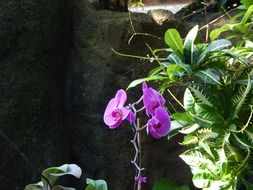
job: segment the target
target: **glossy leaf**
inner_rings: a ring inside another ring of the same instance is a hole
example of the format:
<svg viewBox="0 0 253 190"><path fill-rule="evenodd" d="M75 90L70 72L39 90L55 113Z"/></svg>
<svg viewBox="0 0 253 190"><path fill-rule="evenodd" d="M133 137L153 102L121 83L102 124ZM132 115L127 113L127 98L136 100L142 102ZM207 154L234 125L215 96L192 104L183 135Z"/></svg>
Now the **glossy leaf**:
<svg viewBox="0 0 253 190"><path fill-rule="evenodd" d="M47 169L42 172L42 175L50 181L51 185L54 185L56 180L61 176L67 175L71 175L77 178L80 178L82 172L80 167L75 164L65 164L59 167L52 167ZM44 179L42 179L42 180L45 186L47 183L48 182Z"/></svg>
<svg viewBox="0 0 253 190"><path fill-rule="evenodd" d="M211 52L212 52L226 48L230 46L231 46L231 42L225 39L220 39L222 40L217 40L210 43L200 55L199 57L198 64L199 64L204 61L207 55Z"/></svg>
<svg viewBox="0 0 253 190"><path fill-rule="evenodd" d="M187 111L191 109L193 109L194 101L195 103L194 98L191 93L189 89L190 88L186 88L185 93L184 91L184 96L183 101L184 109Z"/></svg>
<svg viewBox="0 0 253 190"><path fill-rule="evenodd" d="M159 80L163 80L168 78L162 76L156 75L153 76L147 77L148 78L137 79L131 82L127 88L127 90L136 86L146 81Z"/></svg>
<svg viewBox="0 0 253 190"><path fill-rule="evenodd" d="M249 8L247 10L247 11L241 21L242 24L246 24L246 23L250 18L251 20L252 13L253 15L253 5L249 6Z"/></svg>
<svg viewBox="0 0 253 190"><path fill-rule="evenodd" d="M196 63L197 58L195 57L198 56L198 50L197 46L194 45L194 42L197 36L198 32L198 25L195 26L195 27L191 29L189 33L188 33L184 42L184 55L186 59L186 61L188 64L192 64Z"/></svg>
<svg viewBox="0 0 253 190"><path fill-rule="evenodd" d="M102 180L95 180L87 178L86 181L86 182L88 185L86 189L87 190L108 190L107 184L106 181Z"/></svg>
<svg viewBox="0 0 253 190"><path fill-rule="evenodd" d="M176 29L168 29L165 33L165 42L174 52L177 56L182 57L183 53L183 41L180 35Z"/></svg>
<svg viewBox="0 0 253 190"><path fill-rule="evenodd" d="M195 131L201 127L196 123L195 123L191 125L183 128L180 130L179 131L180 133L185 134L190 134L194 132Z"/></svg>
<svg viewBox="0 0 253 190"><path fill-rule="evenodd" d="M45 190L43 188L43 184L44 183L40 182L36 184L30 184L25 187L25 190Z"/></svg>
<svg viewBox="0 0 253 190"><path fill-rule="evenodd" d="M204 83L216 85L222 86L222 84L220 80L221 80L221 78L219 74L215 69L209 68L205 70L196 71L194 75L201 79Z"/></svg>

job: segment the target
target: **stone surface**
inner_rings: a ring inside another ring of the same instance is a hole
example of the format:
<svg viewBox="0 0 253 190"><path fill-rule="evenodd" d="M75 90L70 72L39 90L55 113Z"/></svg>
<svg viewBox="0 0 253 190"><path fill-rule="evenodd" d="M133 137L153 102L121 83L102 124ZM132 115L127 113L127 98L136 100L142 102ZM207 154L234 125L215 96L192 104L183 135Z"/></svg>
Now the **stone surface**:
<svg viewBox="0 0 253 190"><path fill-rule="evenodd" d="M25 184L36 182L39 178L41 170L45 168L67 162L69 156L68 139L65 133L63 115L63 63L65 52L68 42L69 19L71 13L67 1L61 0L45 0L37 1L27 0L23 1L7 0L0 0L0 105L0 147L1 151L0 158L0 189L4 190L11 189L23 189Z"/></svg>

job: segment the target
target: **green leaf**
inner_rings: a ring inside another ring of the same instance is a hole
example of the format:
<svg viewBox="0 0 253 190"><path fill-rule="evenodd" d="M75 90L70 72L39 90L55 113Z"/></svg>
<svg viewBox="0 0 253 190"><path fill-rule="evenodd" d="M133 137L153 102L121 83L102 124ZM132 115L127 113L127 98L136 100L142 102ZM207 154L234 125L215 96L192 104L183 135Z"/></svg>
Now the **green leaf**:
<svg viewBox="0 0 253 190"><path fill-rule="evenodd" d="M176 29L168 29L165 33L165 43L173 50L175 54L181 58L183 57L183 41L180 35Z"/></svg>
<svg viewBox="0 0 253 190"><path fill-rule="evenodd" d="M233 118L237 118L238 116L238 114L245 102L247 97L249 96L252 85L251 84L251 79L249 75L248 76L248 83L246 87L245 86L241 86L238 88L238 92L232 97L233 107L234 107Z"/></svg>
<svg viewBox="0 0 253 190"><path fill-rule="evenodd" d="M181 59L180 58L180 57L175 54L171 53L173 54L170 54L167 58L169 62L174 63L179 65L183 64Z"/></svg>
<svg viewBox="0 0 253 190"><path fill-rule="evenodd" d="M198 188L202 188L201 189L210 187L211 181L210 177L208 176L211 174L205 173L198 173L200 174L195 174L192 179L194 186Z"/></svg>
<svg viewBox="0 0 253 190"><path fill-rule="evenodd" d="M177 112L173 114L172 113L171 117L173 120L182 121L183 121L188 125L194 124L193 123L194 121L192 116L187 112Z"/></svg>
<svg viewBox="0 0 253 190"><path fill-rule="evenodd" d="M82 172L80 167L75 164L65 164L59 167L52 167L47 169L42 172L42 175L49 180L52 186L54 186L56 180L61 176L67 175L71 175L77 178L80 178ZM44 185L44 187L47 183L45 179L42 179Z"/></svg>
<svg viewBox="0 0 253 190"><path fill-rule="evenodd" d="M188 186L185 185L181 186L178 185L174 182L170 180L166 179L162 178L164 179L161 179L157 181L152 189L153 190L190 190Z"/></svg>
<svg viewBox="0 0 253 190"><path fill-rule="evenodd" d="M186 62L189 62L189 64L194 64L197 59L196 56L198 56L198 50L197 46L194 45L194 42L197 36L198 32L198 25L195 26L195 27L190 30L186 37L184 44L184 55L186 59Z"/></svg>
<svg viewBox="0 0 253 190"><path fill-rule="evenodd" d="M89 186L85 189L88 190L108 190L106 181L99 179L101 180L95 180L87 178L86 181L86 182L88 185Z"/></svg>
<svg viewBox="0 0 253 190"><path fill-rule="evenodd" d="M199 151L195 150L189 150L185 152L179 156L186 164L192 167L200 167L202 165L213 165L212 161L207 157Z"/></svg>
<svg viewBox="0 0 253 190"><path fill-rule="evenodd" d="M216 70L212 68L209 68L205 70L196 71L194 75L201 79L204 83L206 83L216 85L222 86L222 83L220 81L221 78L219 74Z"/></svg>
<svg viewBox="0 0 253 190"><path fill-rule="evenodd" d="M211 96L206 89L205 89L201 86L196 84L192 84L188 86L188 88L196 101L201 102L209 106L210 106L214 107L213 103L211 103L210 99Z"/></svg>
<svg viewBox="0 0 253 190"><path fill-rule="evenodd" d="M226 49L227 50L221 50L221 53L222 51L224 55L231 57L235 60L238 60L244 64L248 66L250 66L250 62L248 58L247 60L247 58L236 53L230 50Z"/></svg>
<svg viewBox="0 0 253 190"><path fill-rule="evenodd" d="M43 190L43 184L44 183L40 182L36 184L32 184L26 185L25 190Z"/></svg>
<svg viewBox="0 0 253 190"><path fill-rule="evenodd" d="M219 37L223 32L229 31L233 30L233 29L235 25L236 24L226 24L222 26L222 27L215 29L210 32L210 38L212 41Z"/></svg>
<svg viewBox="0 0 253 190"><path fill-rule="evenodd" d="M179 130L180 133L185 134L189 134L195 131L201 127L196 123L193 123L195 124L182 128L184 129Z"/></svg>
<svg viewBox="0 0 253 190"><path fill-rule="evenodd" d="M223 118L216 109L212 107L202 103L196 103L195 106L195 110L196 114L194 116L195 120L200 126L205 127L212 127L214 126L223 127L224 120Z"/></svg>
<svg viewBox="0 0 253 190"><path fill-rule="evenodd" d="M190 111L188 110L193 109L194 102L194 98L191 93L189 89L190 88L186 88L185 93L184 91L184 96L183 100L184 108L186 111Z"/></svg>
<svg viewBox="0 0 253 190"><path fill-rule="evenodd" d="M251 18L253 11L253 7L252 2L249 2L249 0L248 1L247 3L246 0L244 2L248 4L246 5L250 7L247 9L247 11L241 21L241 24L246 24L246 23L250 18L251 20Z"/></svg>
<svg viewBox="0 0 253 190"><path fill-rule="evenodd" d="M204 61L207 55L211 52L212 52L226 48L230 46L231 46L231 42L225 39L220 39L222 40L216 40L210 43L200 55L199 57L198 64L199 64Z"/></svg>
<svg viewBox="0 0 253 190"><path fill-rule="evenodd" d="M183 142L179 144L185 145L196 144L197 144L199 139L197 139L199 138L195 136L191 134L192 135L186 135L184 138Z"/></svg>
<svg viewBox="0 0 253 190"><path fill-rule="evenodd" d="M146 78L138 79L137 79L131 82L127 88L127 90L136 86L146 81L159 80L163 80L168 78L166 77L165 77L158 75L154 75L153 77L153 75Z"/></svg>
<svg viewBox="0 0 253 190"><path fill-rule="evenodd" d="M240 148L244 149L248 148L252 149L253 148L253 144L249 141L248 142L245 138L245 136L242 136L238 133L239 134L233 133L232 134L234 138L233 142L235 142L239 143Z"/></svg>

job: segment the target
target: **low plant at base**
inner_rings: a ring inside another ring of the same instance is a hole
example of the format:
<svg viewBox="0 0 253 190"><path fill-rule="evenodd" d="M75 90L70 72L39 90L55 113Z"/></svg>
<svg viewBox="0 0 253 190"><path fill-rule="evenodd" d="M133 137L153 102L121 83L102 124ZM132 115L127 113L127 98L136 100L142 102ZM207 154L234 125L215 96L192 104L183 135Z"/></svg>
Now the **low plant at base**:
<svg viewBox="0 0 253 190"><path fill-rule="evenodd" d="M65 164L63 165L58 167L54 167L48 168L43 171L41 175L42 181L39 182L35 184L30 184L25 187L25 190L76 190L75 188L69 187L64 187L60 185L57 183L59 178L66 175L70 175L76 178L80 178L82 173L82 171L80 167L75 164ZM94 180L87 178L85 182L89 185L84 189L87 190L108 190L107 185L107 183L103 180Z"/></svg>

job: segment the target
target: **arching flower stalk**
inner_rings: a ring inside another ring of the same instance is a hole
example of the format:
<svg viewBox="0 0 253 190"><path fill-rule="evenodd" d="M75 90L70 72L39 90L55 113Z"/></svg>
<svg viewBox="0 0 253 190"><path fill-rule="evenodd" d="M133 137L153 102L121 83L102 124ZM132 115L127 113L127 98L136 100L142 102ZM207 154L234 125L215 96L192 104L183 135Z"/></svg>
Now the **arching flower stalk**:
<svg viewBox="0 0 253 190"><path fill-rule="evenodd" d="M163 107L165 103L165 100L159 92L150 87L144 82L142 88L143 94L139 100L134 103L130 104L126 107L125 104L127 99L127 95L125 91L121 89L117 91L115 97L110 100L105 110L104 117L104 121L107 126L111 129L116 129L121 125L124 120L128 120L132 127L134 135L131 141L134 147L134 151L135 151L133 160L130 162L135 166L136 174L134 178L135 183L134 185L134 189L141 190L142 184L147 182L147 177L142 175L144 168L141 167L141 160L140 131L146 128L147 134L151 135L153 138L158 139L165 136L169 133L171 123L169 114L167 112ZM138 113L142 111L145 111L148 118L148 122L144 126L140 127L140 118L136 119ZM137 110L135 106L139 105L143 102L143 106L138 109Z"/></svg>
<svg viewBox="0 0 253 190"><path fill-rule="evenodd" d="M134 136L131 142L134 146L135 154L134 153L134 158L131 162L134 166L136 170L136 174L134 179L135 179L134 189L142 190L141 189L141 185L144 183L146 183L147 178L146 176L142 176L142 171L143 171L146 169L141 167L141 148L140 143L141 145L140 136L140 119L138 118L133 122L132 127L134 134ZM134 104L132 104L131 106L130 104L131 110L133 110L134 115L136 116L137 112L134 106ZM146 126L145 124L144 129Z"/></svg>

